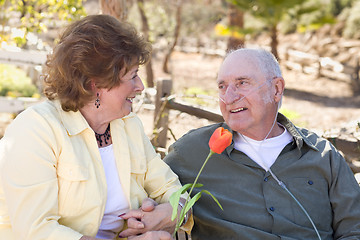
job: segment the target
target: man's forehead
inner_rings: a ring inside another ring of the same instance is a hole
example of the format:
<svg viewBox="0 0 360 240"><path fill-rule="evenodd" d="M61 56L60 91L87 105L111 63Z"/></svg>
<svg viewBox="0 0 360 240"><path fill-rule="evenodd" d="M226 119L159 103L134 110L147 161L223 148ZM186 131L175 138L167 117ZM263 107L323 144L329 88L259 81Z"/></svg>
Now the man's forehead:
<svg viewBox="0 0 360 240"><path fill-rule="evenodd" d="M218 76L216 80L219 84L220 82L237 81L241 80L256 81L257 79L258 78L254 75L235 74L234 74L229 74L222 76Z"/></svg>
<svg viewBox="0 0 360 240"><path fill-rule="evenodd" d="M230 62L224 62L224 63L220 68L217 77L217 79L224 78L241 78L239 77L246 78L254 78L256 73L259 71L258 67L250 61L249 62L241 61L232 61Z"/></svg>

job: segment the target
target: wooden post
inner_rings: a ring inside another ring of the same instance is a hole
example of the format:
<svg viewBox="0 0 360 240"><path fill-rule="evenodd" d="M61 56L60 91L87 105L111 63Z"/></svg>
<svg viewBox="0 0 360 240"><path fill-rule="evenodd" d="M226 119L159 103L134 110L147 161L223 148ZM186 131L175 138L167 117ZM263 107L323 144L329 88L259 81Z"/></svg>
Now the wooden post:
<svg viewBox="0 0 360 240"><path fill-rule="evenodd" d="M321 59L319 56L317 62L318 67L317 78L320 78L322 75L322 70Z"/></svg>
<svg viewBox="0 0 360 240"><path fill-rule="evenodd" d="M360 67L360 63L359 56L357 56L356 59L356 65L354 69L354 72L352 78L353 83L352 84L354 89L353 91L357 94L359 94L360 92L360 82L359 75Z"/></svg>
<svg viewBox="0 0 360 240"><path fill-rule="evenodd" d="M156 147L166 148L167 136L168 127L169 109L165 107L166 105L166 98L170 96L172 88L172 79L159 79L156 85L157 91L155 103L154 126L154 135L152 140L152 144Z"/></svg>

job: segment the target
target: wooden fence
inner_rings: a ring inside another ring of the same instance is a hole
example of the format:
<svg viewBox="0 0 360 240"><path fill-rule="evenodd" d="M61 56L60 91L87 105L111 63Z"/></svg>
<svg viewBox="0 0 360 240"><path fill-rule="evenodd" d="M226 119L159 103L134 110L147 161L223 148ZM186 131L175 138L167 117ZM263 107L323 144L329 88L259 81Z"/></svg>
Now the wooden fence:
<svg viewBox="0 0 360 240"><path fill-rule="evenodd" d="M223 122L223 117L219 114L212 111L192 106L188 104L177 102L175 96L171 95L172 87L172 79L161 79L157 81L156 88L157 89L155 102L154 123L154 128L152 140L153 145L156 147L157 151L163 155L166 152L167 134L170 130L168 125L169 121L169 110L176 110L187 113L187 114L201 118L204 118L216 122Z"/></svg>
<svg viewBox="0 0 360 240"><path fill-rule="evenodd" d="M360 86L359 73L360 69L359 64L359 57L360 55L355 57L355 63L351 64L344 64L331 58L327 57L320 57L316 55L307 53L292 49L288 48L285 52L283 61L286 67L290 69L301 71L304 73L311 74L315 75L319 77L324 77L335 80L347 82L352 86L355 93L360 93Z"/></svg>

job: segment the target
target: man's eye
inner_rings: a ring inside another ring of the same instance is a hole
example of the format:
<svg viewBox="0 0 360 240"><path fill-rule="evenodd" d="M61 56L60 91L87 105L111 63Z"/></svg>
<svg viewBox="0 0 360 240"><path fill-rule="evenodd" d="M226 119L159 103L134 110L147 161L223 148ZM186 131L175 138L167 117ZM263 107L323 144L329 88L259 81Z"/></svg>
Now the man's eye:
<svg viewBox="0 0 360 240"><path fill-rule="evenodd" d="M218 88L219 89L224 89L224 86L223 85L219 85Z"/></svg>
<svg viewBox="0 0 360 240"><path fill-rule="evenodd" d="M137 74L133 76L132 79L135 79L138 75Z"/></svg>
<svg viewBox="0 0 360 240"><path fill-rule="evenodd" d="M248 82L244 80L245 81L240 81L240 85L246 85Z"/></svg>

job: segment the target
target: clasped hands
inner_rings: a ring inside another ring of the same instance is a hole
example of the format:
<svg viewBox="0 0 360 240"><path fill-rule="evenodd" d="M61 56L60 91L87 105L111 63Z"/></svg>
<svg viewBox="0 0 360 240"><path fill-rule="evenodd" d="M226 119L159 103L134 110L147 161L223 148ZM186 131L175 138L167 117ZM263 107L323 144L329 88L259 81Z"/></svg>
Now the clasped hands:
<svg viewBox="0 0 360 240"><path fill-rule="evenodd" d="M172 240L171 234L175 229L176 221L171 221L172 206L168 203L158 204L153 200L147 197L143 202L141 207L135 210L131 210L126 213L118 216L127 221L128 228L120 233L119 236L123 238L128 237L128 239L139 240L151 239L152 240Z"/></svg>

